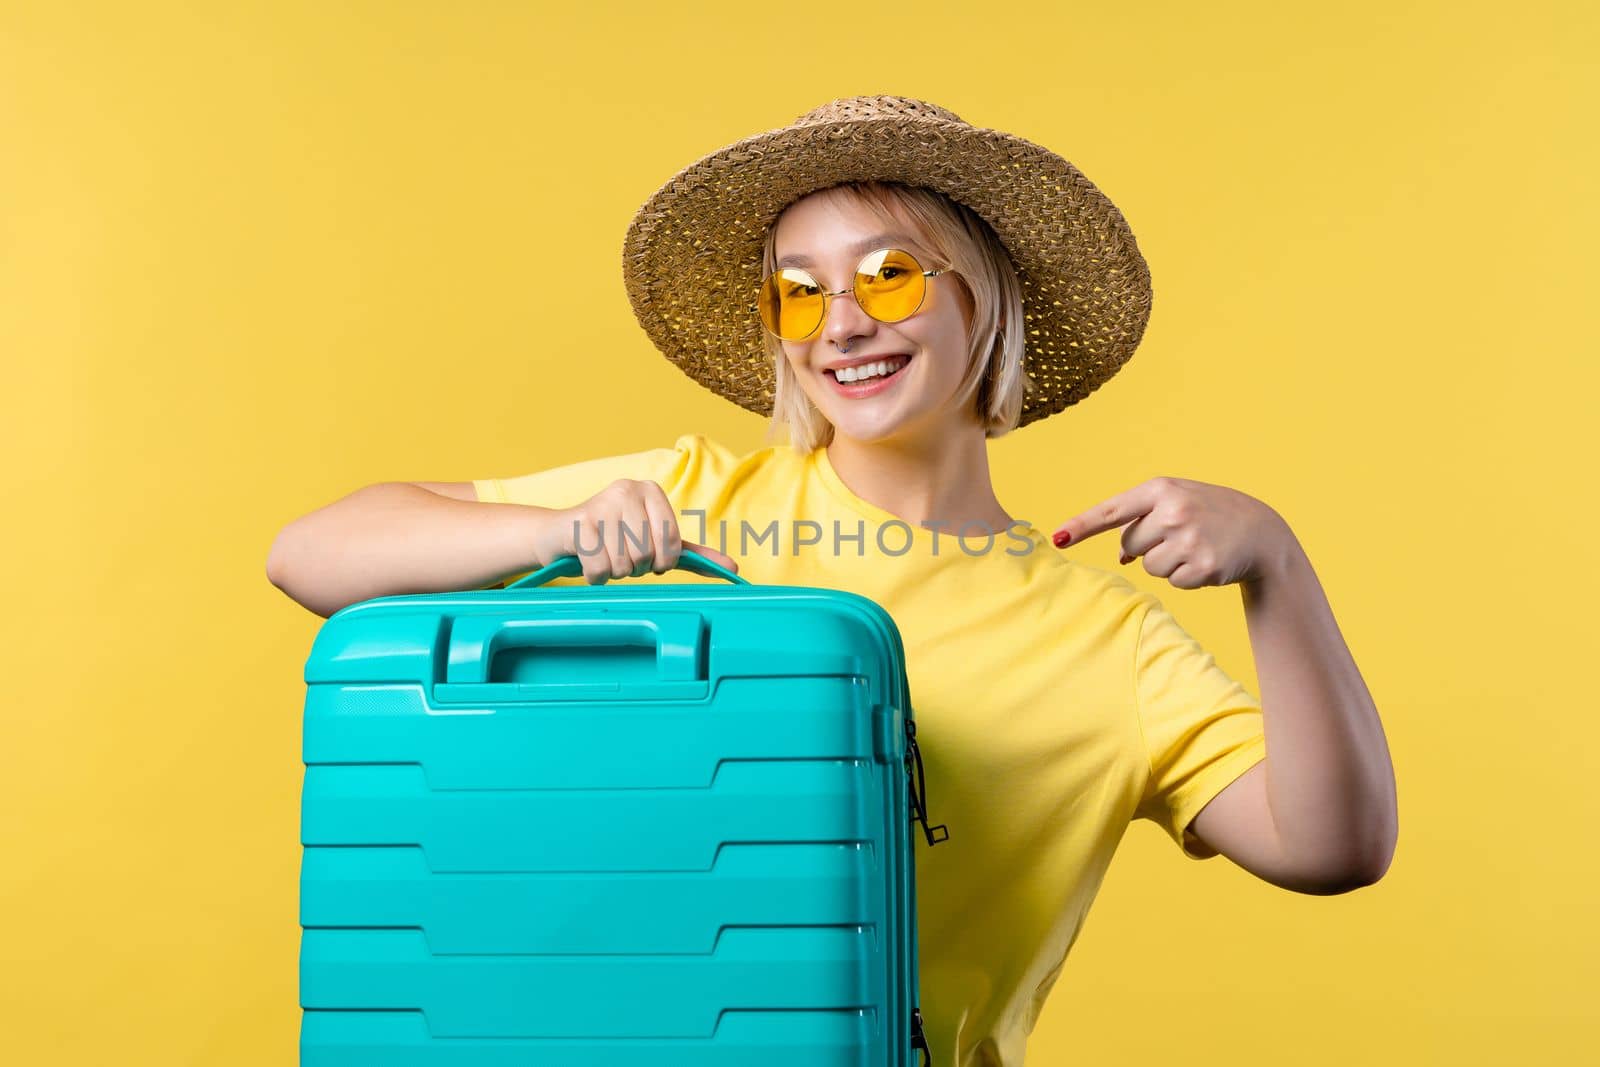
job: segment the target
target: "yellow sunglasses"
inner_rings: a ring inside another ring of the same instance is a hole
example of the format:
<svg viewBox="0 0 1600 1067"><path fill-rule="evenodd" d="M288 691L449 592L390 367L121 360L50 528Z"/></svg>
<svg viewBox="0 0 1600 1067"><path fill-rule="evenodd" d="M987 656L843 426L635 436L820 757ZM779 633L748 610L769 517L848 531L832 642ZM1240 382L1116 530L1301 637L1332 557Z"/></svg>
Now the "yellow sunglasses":
<svg viewBox="0 0 1600 1067"><path fill-rule="evenodd" d="M885 248L868 253L856 268L852 288L827 293L806 270L796 267L779 268L762 282L758 297L759 314L764 327L779 339L797 341L810 337L824 323L828 298L853 292L864 313L885 324L903 321L920 310L926 294L927 279L952 272L951 268L925 270L913 255L901 249Z"/></svg>

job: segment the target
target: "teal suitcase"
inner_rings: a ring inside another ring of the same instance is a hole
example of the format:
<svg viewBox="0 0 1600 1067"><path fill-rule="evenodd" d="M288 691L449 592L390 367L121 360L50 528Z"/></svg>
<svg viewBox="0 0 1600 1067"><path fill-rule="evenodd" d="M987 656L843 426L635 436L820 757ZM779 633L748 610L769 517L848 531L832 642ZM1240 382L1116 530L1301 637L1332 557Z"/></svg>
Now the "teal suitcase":
<svg viewBox="0 0 1600 1067"><path fill-rule="evenodd" d="M929 824L900 634L886 610L868 598L839 590L753 584L688 549L678 567L729 582L542 586L553 577L581 577L580 560L568 555L503 589L380 597L343 608L321 626L306 665L299 971L302 1067L791 1067L924 1067L931 1062L919 1010L914 845L945 840L946 827Z"/></svg>

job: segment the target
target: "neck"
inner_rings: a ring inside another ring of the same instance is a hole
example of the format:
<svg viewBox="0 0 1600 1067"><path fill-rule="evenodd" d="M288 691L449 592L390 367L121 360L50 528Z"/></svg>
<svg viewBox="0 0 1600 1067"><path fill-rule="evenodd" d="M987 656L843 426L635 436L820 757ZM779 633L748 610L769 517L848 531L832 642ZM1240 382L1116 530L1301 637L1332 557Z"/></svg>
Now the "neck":
<svg viewBox="0 0 1600 1067"><path fill-rule="evenodd" d="M997 534L1003 532L1013 520L999 502L993 490L987 459L987 442L980 426L966 426L956 433L947 428L927 438L862 441L836 434L827 448L828 460L838 476L856 495L917 527L932 521L941 533L957 535L966 523L982 523Z"/></svg>

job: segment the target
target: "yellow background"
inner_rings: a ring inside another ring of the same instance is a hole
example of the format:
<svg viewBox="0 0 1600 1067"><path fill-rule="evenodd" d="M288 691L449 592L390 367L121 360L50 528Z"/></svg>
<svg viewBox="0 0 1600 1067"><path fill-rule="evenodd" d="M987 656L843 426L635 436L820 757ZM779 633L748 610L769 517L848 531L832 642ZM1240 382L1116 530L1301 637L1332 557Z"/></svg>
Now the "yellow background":
<svg viewBox="0 0 1600 1067"><path fill-rule="evenodd" d="M844 94L915 95L1061 151L1123 208L1153 268L1154 313L1139 355L1088 402L992 446L997 491L1009 508L1046 529L1142 479L1164 473L1231 485L1278 508L1306 546L1383 717L1397 766L1402 830L1393 869L1377 886L1334 899L1291 894L1218 859L1194 864L1151 825L1132 828L1033 1039L1029 1063L1350 1064L1563 1062L1594 1051L1600 928L1595 916L1596 598L1596 18L1592 4L1145 4L677 5L275 3L6 4L0 11L0 340L5 529L0 1028L12 1064L285 1064L296 1055L301 668L320 621L267 583L263 563L281 525L368 482L506 476L705 432L745 449L759 444L764 423L694 385L657 355L633 318L621 285L619 243L638 204L697 156ZM1181 591L1128 568L1257 693L1238 588ZM1117 570L1114 532L1067 551Z"/></svg>

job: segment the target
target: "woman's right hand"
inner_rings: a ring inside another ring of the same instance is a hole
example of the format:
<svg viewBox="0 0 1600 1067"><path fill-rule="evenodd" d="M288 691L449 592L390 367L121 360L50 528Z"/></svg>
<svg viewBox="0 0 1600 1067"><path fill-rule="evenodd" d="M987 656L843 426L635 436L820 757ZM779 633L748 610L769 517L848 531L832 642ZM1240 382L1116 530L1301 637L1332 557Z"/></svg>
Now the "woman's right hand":
<svg viewBox="0 0 1600 1067"><path fill-rule="evenodd" d="M653 480L618 479L584 502L570 508L553 510L551 522L545 527L546 543L534 546L542 566L567 554L579 557L586 582L598 585L615 578L637 577L649 572L661 574L675 568L682 550L687 547L737 574L737 564L729 557L707 546L682 541L674 510L663 489Z"/></svg>

